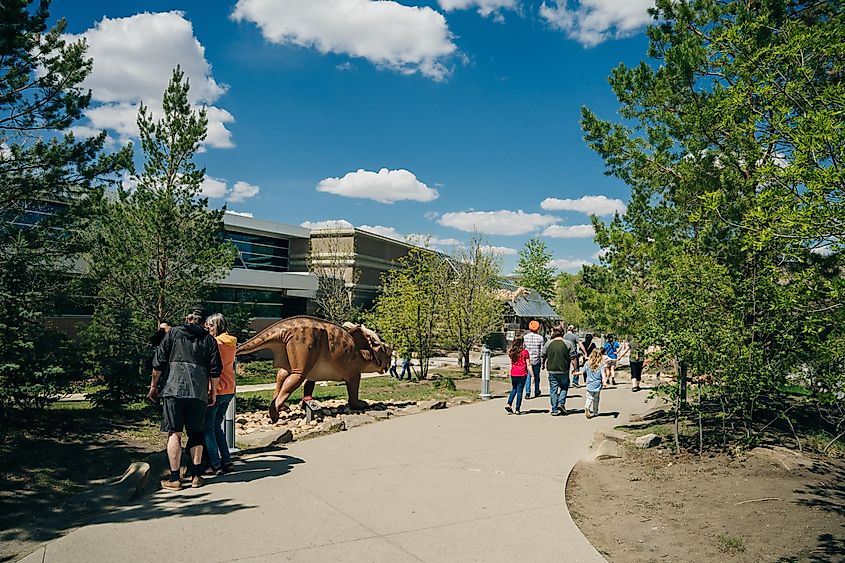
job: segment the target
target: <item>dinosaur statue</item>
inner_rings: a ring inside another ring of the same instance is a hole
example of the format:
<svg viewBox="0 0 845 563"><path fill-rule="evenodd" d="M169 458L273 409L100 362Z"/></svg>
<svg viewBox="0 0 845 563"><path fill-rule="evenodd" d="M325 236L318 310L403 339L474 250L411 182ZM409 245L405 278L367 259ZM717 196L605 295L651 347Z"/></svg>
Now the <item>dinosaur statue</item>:
<svg viewBox="0 0 845 563"><path fill-rule="evenodd" d="M354 409L364 409L368 404L358 398L362 372L385 372L390 364L392 348L382 342L376 333L362 325L347 323L342 327L324 320L307 316L295 316L276 322L237 347L236 355L241 355L268 348L273 354L275 366L278 370L274 395L269 408L270 419L274 422L278 421L280 410L287 410L285 403L289 397L302 383L306 381L306 394L310 395L315 381L344 381L347 386L349 406Z"/></svg>

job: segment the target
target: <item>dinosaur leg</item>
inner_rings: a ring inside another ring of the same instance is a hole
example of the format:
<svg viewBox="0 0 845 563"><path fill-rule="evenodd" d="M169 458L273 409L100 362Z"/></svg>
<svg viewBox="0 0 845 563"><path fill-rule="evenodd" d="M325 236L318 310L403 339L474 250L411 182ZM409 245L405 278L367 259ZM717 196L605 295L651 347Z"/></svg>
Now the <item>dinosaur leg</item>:
<svg viewBox="0 0 845 563"><path fill-rule="evenodd" d="M283 404L296 389L306 380L304 395L310 395L314 388L314 382L306 381L307 374L312 370L318 359L321 347L319 342L313 342L309 345L306 338L293 338L288 343L286 349L290 367L290 374L283 382L276 400L277 405Z"/></svg>
<svg viewBox="0 0 845 563"><path fill-rule="evenodd" d="M276 385L269 409L269 415L273 423L278 421L280 410L288 410L284 405L284 401L279 402L278 399L280 395L284 381L289 377L289 372L283 368L280 368L277 374Z"/></svg>
<svg viewBox="0 0 845 563"><path fill-rule="evenodd" d="M356 410L365 410L369 405L364 401L359 399L359 390L361 377L359 372L358 376L353 376L346 381L348 396L348 403L350 408Z"/></svg>
<svg viewBox="0 0 845 563"><path fill-rule="evenodd" d="M313 394L315 387L316 382L310 380L306 380L304 384L303 391L303 401L309 400L313 398Z"/></svg>

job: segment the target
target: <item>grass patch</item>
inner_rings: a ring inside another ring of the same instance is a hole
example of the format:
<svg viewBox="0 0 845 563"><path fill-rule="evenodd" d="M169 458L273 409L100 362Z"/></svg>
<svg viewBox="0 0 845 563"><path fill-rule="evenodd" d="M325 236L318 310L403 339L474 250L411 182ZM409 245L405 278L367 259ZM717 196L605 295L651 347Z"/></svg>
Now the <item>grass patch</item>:
<svg viewBox="0 0 845 563"><path fill-rule="evenodd" d="M275 383L276 374L278 370L273 367L272 361L266 360L258 360L256 361L237 363L236 381L238 385L253 385L260 384Z"/></svg>
<svg viewBox="0 0 845 563"><path fill-rule="evenodd" d="M734 555L739 553L743 553L747 550L743 539L738 536L733 537L725 534L720 534L717 538L717 546L720 552L730 555Z"/></svg>

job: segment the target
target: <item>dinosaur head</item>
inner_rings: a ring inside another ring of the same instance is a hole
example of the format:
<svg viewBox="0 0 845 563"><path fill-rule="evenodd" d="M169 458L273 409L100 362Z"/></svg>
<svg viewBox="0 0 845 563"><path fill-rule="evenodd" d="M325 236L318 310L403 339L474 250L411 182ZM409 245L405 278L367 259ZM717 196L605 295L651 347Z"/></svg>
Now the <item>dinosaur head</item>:
<svg viewBox="0 0 845 563"><path fill-rule="evenodd" d="M344 323L343 327L352 335L358 345L359 351L364 361L377 369L379 373L383 373L389 369L393 350L389 345L383 343L377 334L372 330L364 326L350 323Z"/></svg>

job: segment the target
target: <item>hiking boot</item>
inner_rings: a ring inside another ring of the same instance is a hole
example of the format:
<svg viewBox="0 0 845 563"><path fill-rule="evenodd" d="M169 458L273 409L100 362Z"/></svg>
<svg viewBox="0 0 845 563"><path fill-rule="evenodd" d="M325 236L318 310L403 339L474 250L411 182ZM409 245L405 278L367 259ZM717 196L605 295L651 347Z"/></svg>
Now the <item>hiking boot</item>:
<svg viewBox="0 0 845 563"><path fill-rule="evenodd" d="M191 487L194 488L198 488L203 486L204 484L204 478L198 475L196 475L192 478L191 483Z"/></svg>
<svg viewBox="0 0 845 563"><path fill-rule="evenodd" d="M585 410L585 415L587 419L591 419L593 416L589 411Z"/></svg>
<svg viewBox="0 0 845 563"><path fill-rule="evenodd" d="M160 482L162 489L174 491L179 491L183 489L182 484L180 480L172 481L168 479L162 479Z"/></svg>

